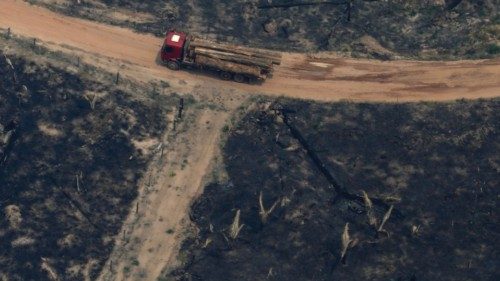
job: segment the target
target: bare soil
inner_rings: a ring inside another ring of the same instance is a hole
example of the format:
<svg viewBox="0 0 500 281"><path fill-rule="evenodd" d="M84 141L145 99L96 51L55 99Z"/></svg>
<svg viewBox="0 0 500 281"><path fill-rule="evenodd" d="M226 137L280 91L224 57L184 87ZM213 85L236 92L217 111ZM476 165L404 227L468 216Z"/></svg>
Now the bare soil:
<svg viewBox="0 0 500 281"><path fill-rule="evenodd" d="M189 226L187 212L194 198L198 197L206 183L204 178L210 176L211 164L215 157L219 154L220 132L231 114L242 101L243 97L235 94L232 101L228 100L223 103L223 109L215 110L208 108L195 112L189 105L184 113L190 117L177 125L177 129L164 137L161 144L165 147L160 156L155 158L139 189L140 195L138 201L133 205L137 210L133 209L125 223L122 230L123 236L118 236L114 251L98 280L157 280L164 268L170 264L175 264L180 243L183 239L185 229ZM221 92L214 92L215 96Z"/></svg>
<svg viewBox="0 0 500 281"><path fill-rule="evenodd" d="M347 1L257 0L173 0L169 1L151 0L147 1L127 0L114 1L110 0L82 0L80 4L66 0L30 0L29 2L41 5L65 14L131 28L138 31L162 36L167 29L175 29L235 43L287 51L309 52L321 50L340 51L351 56L390 59L401 57L428 59L486 58L498 55L500 51L498 26L499 22L497 0L438 0L424 1L410 0L376 1L354 0ZM292 5L311 2L312 5ZM313 4L320 2L325 4Z"/></svg>
<svg viewBox="0 0 500 281"><path fill-rule="evenodd" d="M459 97L468 98L491 97L497 96L500 91L500 59L470 61L438 62L397 61L385 62L374 60L348 59L338 57L333 54L323 53L312 55L285 53L282 66L278 68L273 77L261 85L244 85L231 82L225 82L198 72L193 73L184 71L173 72L157 64L155 59L160 48L162 40L153 36L135 33L127 29L119 28L59 15L39 7L29 5L21 1L5 0L0 3L0 27L5 28L12 27L12 32L52 43L51 47L62 49L80 55L84 61L106 67L112 72L119 70L124 75L140 81L149 81L154 78L168 80L179 92L188 92L197 85L209 84L245 92L328 101L343 99L373 101L449 100Z"/></svg>

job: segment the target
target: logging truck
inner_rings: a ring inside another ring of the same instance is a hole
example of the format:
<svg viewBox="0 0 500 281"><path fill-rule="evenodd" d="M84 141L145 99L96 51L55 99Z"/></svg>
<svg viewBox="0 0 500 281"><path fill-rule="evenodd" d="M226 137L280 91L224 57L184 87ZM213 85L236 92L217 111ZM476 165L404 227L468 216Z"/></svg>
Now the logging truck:
<svg viewBox="0 0 500 281"><path fill-rule="evenodd" d="M169 31L166 35L160 54L161 61L171 70L178 70L185 66L190 66L203 69L215 70L223 80L233 80L240 83L248 82L254 80L264 80L272 74L274 66L281 64L281 54L270 51L218 43L186 34L182 32L173 31Z"/></svg>

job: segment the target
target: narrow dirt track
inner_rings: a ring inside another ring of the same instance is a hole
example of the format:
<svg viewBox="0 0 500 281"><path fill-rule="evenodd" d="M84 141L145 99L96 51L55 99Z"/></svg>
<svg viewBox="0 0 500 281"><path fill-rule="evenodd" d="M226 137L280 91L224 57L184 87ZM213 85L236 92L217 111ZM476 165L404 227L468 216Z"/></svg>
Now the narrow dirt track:
<svg viewBox="0 0 500 281"><path fill-rule="evenodd" d="M184 71L173 72L157 64L155 59L160 47L162 40L153 36L136 33L130 30L60 15L39 7L29 5L19 0L0 0L0 27L6 28L10 27L14 33L29 37L34 37L57 46L65 46L78 49L88 57L86 61L92 61L92 56L105 57L113 60L117 64L109 70L117 71L118 63L127 66L128 75L142 81L154 79L164 79L170 81L186 81L183 87L187 91L194 86L207 83L250 93L258 93L327 101L344 99L374 101L448 100L459 98L495 97L500 95L500 59L471 61L439 62L393 61L387 62L339 58L332 54L324 53L312 56L286 53L283 57L283 63L276 71L273 78L260 85L247 85L223 81L203 75L189 73Z"/></svg>
<svg viewBox="0 0 500 281"><path fill-rule="evenodd" d="M137 203L139 213L132 211L125 222L121 232L126 235L117 235L115 247L100 276L98 281L146 280L157 280L165 266L172 263L183 239L182 234L184 221L190 221L187 212L193 199L203 191L204 184L203 177L210 171L209 167L213 158L217 153L221 129L231 112L218 112L205 109L189 126L188 131L172 142L165 141L167 149L160 165L153 164L149 172L150 177L145 178L146 183L153 176L154 185L142 184ZM137 260L139 265L135 267L130 266L130 260ZM185 167L181 167L181 159L186 156ZM239 101L235 101L229 106L234 107L238 105Z"/></svg>

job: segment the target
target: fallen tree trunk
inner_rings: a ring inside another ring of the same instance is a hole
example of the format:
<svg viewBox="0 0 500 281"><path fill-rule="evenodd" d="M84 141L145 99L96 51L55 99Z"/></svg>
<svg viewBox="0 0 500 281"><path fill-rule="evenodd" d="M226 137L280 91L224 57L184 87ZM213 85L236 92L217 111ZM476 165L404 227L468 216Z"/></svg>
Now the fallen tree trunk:
<svg viewBox="0 0 500 281"><path fill-rule="evenodd" d="M207 56L201 55L197 55L195 59L196 62L201 65L205 65L213 67L224 71L249 75L264 79L267 77L261 74L261 69L256 66L251 66L224 61L217 59L211 58Z"/></svg>
<svg viewBox="0 0 500 281"><path fill-rule="evenodd" d="M340 197L352 201L356 201L364 205L364 200L363 196L352 193L347 190L329 170L325 164L322 161L314 149L310 145L302 134L298 128L293 125L287 113L282 107L280 110L278 106L278 111L281 116L286 127L290 130L291 136L295 138L301 145L313 163L324 176L327 181L333 188L337 194L336 199ZM374 206L382 207L387 211L390 207L384 200L377 198L373 198L369 199L374 203ZM394 210L394 212L397 216L402 217L402 214L398 210Z"/></svg>
<svg viewBox="0 0 500 281"><path fill-rule="evenodd" d="M237 54L247 56L253 58L259 58L271 60L273 64L277 64L277 65L281 64L281 54L276 52L269 51L249 48L224 44L215 43L210 41L197 38L194 38L189 42L190 48L195 48L200 47L202 48L215 50L224 52Z"/></svg>
<svg viewBox="0 0 500 281"><path fill-rule="evenodd" d="M195 47L195 55L201 55L216 59L220 59L220 60L233 62L246 65L253 66L257 66L267 70L272 67L272 61L268 59L256 58L250 58L247 56L214 50L206 49L207 48Z"/></svg>

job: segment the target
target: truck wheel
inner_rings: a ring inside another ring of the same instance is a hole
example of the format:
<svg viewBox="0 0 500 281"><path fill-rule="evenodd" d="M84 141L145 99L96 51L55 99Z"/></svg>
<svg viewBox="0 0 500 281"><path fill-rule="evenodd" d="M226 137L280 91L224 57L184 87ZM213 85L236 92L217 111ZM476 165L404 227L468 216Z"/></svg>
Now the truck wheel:
<svg viewBox="0 0 500 281"><path fill-rule="evenodd" d="M180 66L178 62L176 61L168 61L167 63L167 67L172 70L176 70L175 71L180 69Z"/></svg>
<svg viewBox="0 0 500 281"><path fill-rule="evenodd" d="M235 82L242 83L246 82L246 77L244 75L240 74L235 74L233 79L234 79Z"/></svg>
<svg viewBox="0 0 500 281"><path fill-rule="evenodd" d="M220 73L220 78L223 80L230 80L232 77L231 73L223 71L221 72Z"/></svg>

